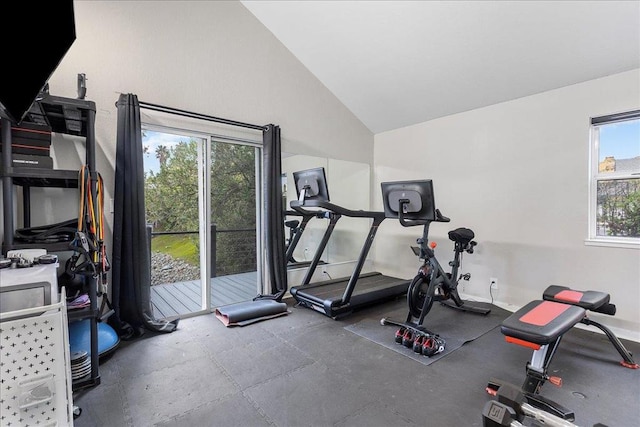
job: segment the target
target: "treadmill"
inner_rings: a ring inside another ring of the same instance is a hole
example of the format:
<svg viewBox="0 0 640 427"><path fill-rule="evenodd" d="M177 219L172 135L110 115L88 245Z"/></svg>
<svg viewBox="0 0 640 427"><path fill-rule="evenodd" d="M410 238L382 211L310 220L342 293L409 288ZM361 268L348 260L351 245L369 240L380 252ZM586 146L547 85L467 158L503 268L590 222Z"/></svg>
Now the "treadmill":
<svg viewBox="0 0 640 427"><path fill-rule="evenodd" d="M290 293L300 305L317 311L334 319L342 318L359 309L397 298L407 292L411 280L392 277L376 272L360 274L379 226L385 218L385 212L366 211L360 210L354 211L329 202L324 168L318 168L293 174L299 196L298 200L290 202L290 207L294 210L318 208L328 211L329 225L308 268L301 285L290 288ZM343 216L355 218L371 219L372 223L355 267L350 276L311 283L311 279L329 240L337 222Z"/></svg>
<svg viewBox="0 0 640 427"><path fill-rule="evenodd" d="M285 221L285 226L290 229L290 239L286 248L285 258L287 259L287 268L291 269L308 267L311 263L311 261L296 261L293 254L298 243L299 242L308 222L313 218L329 218L328 212L322 211L310 211L300 208L296 211L292 210L285 211L287 216L300 216L302 220L293 220ZM321 259L319 262L320 265L325 264Z"/></svg>

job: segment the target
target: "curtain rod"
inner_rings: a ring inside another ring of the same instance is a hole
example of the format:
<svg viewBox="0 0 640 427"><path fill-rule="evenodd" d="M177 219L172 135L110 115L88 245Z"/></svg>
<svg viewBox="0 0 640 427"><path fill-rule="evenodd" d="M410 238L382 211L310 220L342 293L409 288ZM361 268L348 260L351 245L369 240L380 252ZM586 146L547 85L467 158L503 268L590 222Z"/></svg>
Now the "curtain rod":
<svg viewBox="0 0 640 427"><path fill-rule="evenodd" d="M216 117L174 108L162 106L160 105L139 101L140 108L143 108L163 112L171 113L187 117L196 118L219 123L235 126L253 129L263 131L268 127L240 122Z"/></svg>

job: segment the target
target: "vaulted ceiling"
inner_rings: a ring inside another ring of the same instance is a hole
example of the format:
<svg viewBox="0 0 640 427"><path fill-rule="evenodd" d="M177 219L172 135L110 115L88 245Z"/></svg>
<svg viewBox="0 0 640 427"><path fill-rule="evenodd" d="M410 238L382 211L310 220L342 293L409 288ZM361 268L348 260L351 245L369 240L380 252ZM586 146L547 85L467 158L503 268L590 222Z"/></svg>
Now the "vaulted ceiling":
<svg viewBox="0 0 640 427"><path fill-rule="evenodd" d="M640 68L640 1L283 1L241 1L327 88L373 132L377 133L634 69Z"/></svg>

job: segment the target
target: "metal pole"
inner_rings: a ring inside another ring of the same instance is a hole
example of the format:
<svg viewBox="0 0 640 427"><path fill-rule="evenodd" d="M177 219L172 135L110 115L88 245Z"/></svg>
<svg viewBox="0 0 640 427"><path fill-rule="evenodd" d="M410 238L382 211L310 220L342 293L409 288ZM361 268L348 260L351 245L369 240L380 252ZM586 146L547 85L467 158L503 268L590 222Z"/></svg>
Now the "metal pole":
<svg viewBox="0 0 640 427"><path fill-rule="evenodd" d="M12 158L11 135L11 122L7 119L1 118L2 130L2 166L3 174L2 178L3 194L4 218L3 222L4 230L4 237L3 235L4 246L3 251L13 245L14 223L13 212L13 180L9 172L12 167L11 156Z"/></svg>
<svg viewBox="0 0 640 427"><path fill-rule="evenodd" d="M216 269L216 265L217 237L217 228L216 224L212 223L211 226L211 278L215 278L217 273Z"/></svg>

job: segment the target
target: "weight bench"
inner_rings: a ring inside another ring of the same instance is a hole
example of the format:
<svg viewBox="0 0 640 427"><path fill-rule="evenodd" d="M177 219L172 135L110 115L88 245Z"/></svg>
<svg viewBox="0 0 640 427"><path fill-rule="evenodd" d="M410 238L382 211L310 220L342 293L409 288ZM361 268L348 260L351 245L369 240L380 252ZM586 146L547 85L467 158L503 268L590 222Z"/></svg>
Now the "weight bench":
<svg viewBox="0 0 640 427"><path fill-rule="evenodd" d="M616 306L610 302L610 296L608 293L596 291L577 291L564 286L550 285L543 293L543 299L547 301L551 301L579 306L589 311L610 315L615 315L616 311ZM638 369L639 365L635 362L631 354L609 328L593 320L589 319L585 312L585 316L581 319L580 323L590 326L594 326L603 331L623 359L620 364L628 368L634 369Z"/></svg>
<svg viewBox="0 0 640 427"><path fill-rule="evenodd" d="M607 293L595 291L577 291L563 286L551 285L543 293L543 300L534 300L515 312L502 322L501 329L506 341L533 349L533 355L526 367L526 377L522 390L530 404L569 421L573 421L573 413L554 402L539 395L541 387L547 380L560 387L562 380L558 377L551 377L547 374L550 363L565 333L579 323L596 326L603 331L623 358L622 365L636 370L639 366L634 361L631 354L607 327L588 318L587 311L597 312L614 316L616 309L615 305L610 303L610 297ZM496 394L501 384L499 380L491 379L487 388L489 394Z"/></svg>
<svg viewBox="0 0 640 427"><path fill-rule="evenodd" d="M575 417L573 412L550 400L539 395L540 389L547 380L558 386L562 385L561 377L551 377L547 374L550 363L564 334L584 318L586 311L583 307L553 301L535 300L530 302L504 320L501 326L501 331L507 342L513 343L533 349L533 356L526 366L526 378L522 387L523 392L529 404L569 421L573 421ZM486 391L495 395L499 389L501 384L499 380L491 379Z"/></svg>

